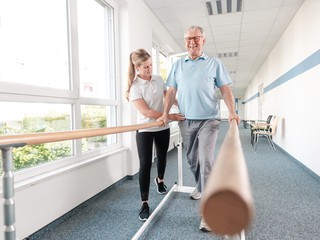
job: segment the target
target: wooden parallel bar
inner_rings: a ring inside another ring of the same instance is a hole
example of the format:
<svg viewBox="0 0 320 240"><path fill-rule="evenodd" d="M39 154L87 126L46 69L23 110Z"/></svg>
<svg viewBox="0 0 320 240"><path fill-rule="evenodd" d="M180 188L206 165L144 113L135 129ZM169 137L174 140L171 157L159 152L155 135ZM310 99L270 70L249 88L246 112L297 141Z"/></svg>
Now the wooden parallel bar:
<svg viewBox="0 0 320 240"><path fill-rule="evenodd" d="M69 131L36 133L26 134L8 135L0 136L0 148L2 156L3 173L2 176L3 181L4 213L4 240L16 240L16 230L14 225L15 221L14 185L13 165L12 148L27 145L31 145L77 139L120 133L132 131L163 125L163 121L151 122L153 123L131 125L127 126L93 129L85 129Z"/></svg>
<svg viewBox="0 0 320 240"><path fill-rule="evenodd" d="M232 235L240 233L244 229L248 228L253 218L254 207L249 180L246 164L239 136L239 132L237 124L235 120L232 120L228 132L220 149L215 164L206 184L206 189L201 201L201 209L202 215L208 224L216 234L223 235Z"/></svg>
<svg viewBox="0 0 320 240"><path fill-rule="evenodd" d="M0 136L0 146L13 146L18 144L31 145L54 142L69 140L99 136L125 132L134 131L146 128L160 126L164 123L161 121L158 121L150 123L144 124L140 124L125 126L104 128L92 129L84 129L68 131L54 132L32 133L28 134L6 135Z"/></svg>

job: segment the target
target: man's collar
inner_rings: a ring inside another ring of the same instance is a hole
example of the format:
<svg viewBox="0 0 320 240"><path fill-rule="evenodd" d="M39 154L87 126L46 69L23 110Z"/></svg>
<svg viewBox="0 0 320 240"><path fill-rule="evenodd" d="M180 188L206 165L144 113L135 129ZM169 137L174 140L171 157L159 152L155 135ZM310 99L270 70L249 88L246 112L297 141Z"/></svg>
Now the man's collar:
<svg viewBox="0 0 320 240"><path fill-rule="evenodd" d="M207 57L203 52L201 55L202 56L200 56L197 58L193 60L194 59L191 59L189 55L185 57L184 61L186 62L190 60L193 61L197 61L199 59L205 60Z"/></svg>

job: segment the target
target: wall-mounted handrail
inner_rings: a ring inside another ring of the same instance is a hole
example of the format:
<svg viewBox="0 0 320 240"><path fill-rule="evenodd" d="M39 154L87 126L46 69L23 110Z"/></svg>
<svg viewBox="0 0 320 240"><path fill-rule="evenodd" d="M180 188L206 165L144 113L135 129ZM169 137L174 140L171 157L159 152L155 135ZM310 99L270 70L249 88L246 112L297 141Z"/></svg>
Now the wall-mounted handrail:
<svg viewBox="0 0 320 240"><path fill-rule="evenodd" d="M3 178L4 218L4 240L16 240L16 230L14 225L15 221L14 187L13 164L12 150L14 147L18 147L26 145L31 145L77 139L119 133L134 131L147 128L164 125L162 121L158 121L150 123L116 127L93 129L84 129L67 131L35 133L26 134L8 135L0 136L0 148L2 156L3 173L2 178Z"/></svg>
<svg viewBox="0 0 320 240"><path fill-rule="evenodd" d="M254 207L247 168L240 140L238 127L236 121L232 119L229 129L221 147L212 171L207 181L204 195L201 202L201 209L202 215L208 224L216 234L223 235L233 235L238 234L243 230L248 228L253 218Z"/></svg>
<svg viewBox="0 0 320 240"><path fill-rule="evenodd" d="M32 133L28 134L6 135L0 136L0 149L4 146L10 146L10 145L14 146L18 144L32 145L53 142L84 138L107 135L111 134L120 133L138 130L153 127L160 126L164 123L161 121L157 121L151 123L131 125L125 126L104 128L86 129L74 130L68 131L52 132Z"/></svg>

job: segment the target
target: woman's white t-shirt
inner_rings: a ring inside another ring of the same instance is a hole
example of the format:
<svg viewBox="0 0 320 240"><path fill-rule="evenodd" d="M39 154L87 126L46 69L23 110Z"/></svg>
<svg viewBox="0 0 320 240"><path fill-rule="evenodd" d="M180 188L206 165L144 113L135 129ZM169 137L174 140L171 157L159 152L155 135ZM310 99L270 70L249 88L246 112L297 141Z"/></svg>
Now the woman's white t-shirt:
<svg viewBox="0 0 320 240"><path fill-rule="evenodd" d="M130 89L130 101L132 102L138 99L143 99L149 107L151 109L162 113L164 108L163 100L164 98L164 92L166 89L165 85L161 76L156 75L152 75L152 77L150 81L139 78L141 77L136 77ZM138 111L137 120L138 123L141 124L155 122L157 119L148 118L143 115ZM170 127L167 125L163 127L154 127L146 129L139 130L139 132L152 132L164 130Z"/></svg>

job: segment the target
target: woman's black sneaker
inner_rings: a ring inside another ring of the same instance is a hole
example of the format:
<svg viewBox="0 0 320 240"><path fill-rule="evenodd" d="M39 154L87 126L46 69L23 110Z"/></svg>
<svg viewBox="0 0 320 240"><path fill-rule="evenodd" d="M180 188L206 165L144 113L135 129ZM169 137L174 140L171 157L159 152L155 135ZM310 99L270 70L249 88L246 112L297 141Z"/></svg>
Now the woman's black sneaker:
<svg viewBox="0 0 320 240"><path fill-rule="evenodd" d="M148 218L150 214L150 210L147 202L144 202L141 207L139 215L139 219L142 221L146 221Z"/></svg>
<svg viewBox="0 0 320 240"><path fill-rule="evenodd" d="M157 187L157 192L160 194L165 194L167 193L166 188L167 188L166 185L165 186L163 182L158 182L157 180L157 176L155 179L155 183Z"/></svg>

